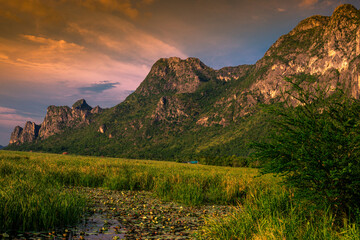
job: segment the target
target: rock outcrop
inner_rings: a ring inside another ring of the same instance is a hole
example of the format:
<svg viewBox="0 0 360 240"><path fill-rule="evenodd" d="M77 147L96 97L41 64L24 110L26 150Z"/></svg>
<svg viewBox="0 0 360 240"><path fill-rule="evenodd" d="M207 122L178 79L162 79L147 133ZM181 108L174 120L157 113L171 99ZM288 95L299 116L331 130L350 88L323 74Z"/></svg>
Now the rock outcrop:
<svg viewBox="0 0 360 240"><path fill-rule="evenodd" d="M101 134L105 133L106 129L106 124L105 126L104 124L100 126L98 130L98 132L103 133Z"/></svg>
<svg viewBox="0 0 360 240"><path fill-rule="evenodd" d="M8 143L13 144L19 144L28 142L32 142L36 139L38 138L39 131L40 127L41 126L37 125L33 122L27 121L24 128L22 128L19 126L15 127L15 128L11 135L10 142Z"/></svg>
<svg viewBox="0 0 360 240"><path fill-rule="evenodd" d="M98 114L103 112L103 109L99 106L97 106L93 108L90 112L93 114Z"/></svg>
<svg viewBox="0 0 360 240"><path fill-rule="evenodd" d="M61 133L68 128L77 127L90 124L89 116L96 114L101 112L102 110L98 105L94 112L93 109L88 105L84 99L81 99L74 103L72 107L64 106L56 106L52 105L47 108L47 113L44 120L40 126L32 122L27 122L24 128L17 125L11 135L9 144L16 144L16 145L28 142L32 142L38 139L45 139L52 135Z"/></svg>
<svg viewBox="0 0 360 240"><path fill-rule="evenodd" d="M263 69L264 73L256 79L256 82L248 91L257 91L264 97L265 103L278 96L284 86L282 83L285 76L291 76L297 74L309 74L317 76L327 84L335 87L339 81L347 84L351 87L354 96L359 96L359 88L357 81L359 73L354 62L359 54L359 43L360 11L351 5L347 4L337 7L331 17L316 16L306 19L299 23L297 27L288 34L281 37L266 53L264 57L257 63L255 68L259 69Z"/></svg>
<svg viewBox="0 0 360 240"><path fill-rule="evenodd" d="M198 59L196 58L188 58L184 60L177 57L167 58L169 59L162 58L155 63L144 81L140 85L134 93L144 96L174 93L191 93L195 92L202 82L207 82L212 76L214 70L207 66Z"/></svg>
<svg viewBox="0 0 360 240"><path fill-rule="evenodd" d="M164 96L160 98L160 99L154 112L151 117L155 122L174 121L180 121L184 118L185 118L189 117L191 109L195 106L187 106L188 104L177 97L175 96Z"/></svg>
<svg viewBox="0 0 360 240"><path fill-rule="evenodd" d="M93 108L89 106L85 100L86 99L81 99L77 101L72 105L72 109L82 110L87 111L91 111L92 109Z"/></svg>
<svg viewBox="0 0 360 240"><path fill-rule="evenodd" d="M246 81L249 85L245 88L235 88L226 96L218 100L214 106L219 109L223 109L224 116L231 111L235 113L232 116L234 121L252 112L251 109L260 102L267 104L279 100L281 93L288 87L283 78L298 75L312 75L319 79L320 83L332 87L336 87L339 83L351 89L352 95L358 99L360 95L359 79L360 69L360 11L351 5L345 4L336 8L332 16L313 16L302 21L289 33L280 37L270 48L260 60L247 72Z"/></svg>

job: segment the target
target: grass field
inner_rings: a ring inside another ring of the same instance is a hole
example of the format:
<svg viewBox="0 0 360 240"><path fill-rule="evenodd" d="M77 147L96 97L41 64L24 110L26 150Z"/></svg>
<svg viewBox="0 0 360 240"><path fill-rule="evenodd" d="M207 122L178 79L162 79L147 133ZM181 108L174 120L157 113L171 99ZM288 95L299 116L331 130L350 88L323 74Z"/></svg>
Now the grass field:
<svg viewBox="0 0 360 240"><path fill-rule="evenodd" d="M85 187L102 188L114 190L142 190L151 191L157 197L167 201L173 201L188 205L221 204L231 204L240 207L232 215L207 219L205 226L195 236L200 239L359 239L360 234L358 222L345 222L340 226L333 223L331 215L325 212L315 212L291 200L291 192L279 185L279 179L269 175L258 177L258 169L221 167L141 160L134 160L49 154L18 152L0 151L0 233L17 230L21 231L50 229L64 225L76 223L81 217L86 205L86 196L67 187Z"/></svg>

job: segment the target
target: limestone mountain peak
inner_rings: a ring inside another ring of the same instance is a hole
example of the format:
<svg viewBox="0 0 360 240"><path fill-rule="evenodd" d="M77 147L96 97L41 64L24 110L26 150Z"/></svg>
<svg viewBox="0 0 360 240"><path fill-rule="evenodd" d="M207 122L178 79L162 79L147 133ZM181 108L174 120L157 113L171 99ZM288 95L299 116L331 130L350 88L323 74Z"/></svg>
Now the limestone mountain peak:
<svg viewBox="0 0 360 240"><path fill-rule="evenodd" d="M20 144L26 142L33 142L38 136L40 128L40 126L35 124L34 122L27 121L24 128L19 127L21 126L16 126L14 130L11 135L10 142L8 143L13 144Z"/></svg>
<svg viewBox="0 0 360 240"><path fill-rule="evenodd" d="M359 12L356 7L350 4L342 4L335 8L335 9L332 15L332 18L343 17L351 18L359 15Z"/></svg>
<svg viewBox="0 0 360 240"><path fill-rule="evenodd" d="M89 125L91 116L99 114L104 111L98 105L94 109L88 105L84 99L80 99L73 104L72 108L65 106L59 106L51 105L47 108L47 112L44 120L41 125L36 125L35 123L28 121L23 128L19 126L15 127L14 131L12 132L10 140L10 144L18 145L27 142L33 142L39 139L45 139L53 135L61 133L67 128L73 127L79 127Z"/></svg>
<svg viewBox="0 0 360 240"><path fill-rule="evenodd" d="M327 33L330 34L334 31L342 31L345 29L352 31L359 27L360 19L360 11L356 9L353 5L348 4L344 4L336 8L331 17L328 25L328 29ZM348 37L351 38L351 36ZM341 36L344 37L346 36Z"/></svg>
<svg viewBox="0 0 360 240"><path fill-rule="evenodd" d="M294 35L300 32L315 28L316 27L326 27L330 18L331 17L326 16L316 15L311 17L310 17L303 20L288 34L293 35Z"/></svg>
<svg viewBox="0 0 360 240"><path fill-rule="evenodd" d="M174 93L191 93L195 92L202 82L208 81L211 77L210 73L212 69L204 64L199 59L195 58L188 58L184 60L177 57L173 57L169 58L162 58L157 61L152 67L148 75L135 92L137 94L145 96L149 96L151 94Z"/></svg>
<svg viewBox="0 0 360 240"><path fill-rule="evenodd" d="M86 110L91 111L92 109L92 107L88 105L85 99L81 99L77 101L72 105L72 109Z"/></svg>

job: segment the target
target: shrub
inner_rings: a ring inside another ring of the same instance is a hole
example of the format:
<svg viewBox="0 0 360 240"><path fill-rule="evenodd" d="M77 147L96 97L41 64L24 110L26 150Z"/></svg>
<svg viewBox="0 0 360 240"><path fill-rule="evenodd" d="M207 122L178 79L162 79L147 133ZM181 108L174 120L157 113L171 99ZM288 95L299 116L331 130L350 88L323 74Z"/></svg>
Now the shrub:
<svg viewBox="0 0 360 240"><path fill-rule="evenodd" d="M293 78L285 80L290 84L291 89L283 94L284 102L270 108L269 112L274 115L273 120L273 130L267 142L253 144L257 151L255 155L257 159L263 163L263 173L275 173L284 176L284 183L295 189L295 197L306 200L317 208L326 203L336 216L343 216L358 209L360 204L360 119L360 101L349 96L343 88L332 89L319 87L313 80Z"/></svg>

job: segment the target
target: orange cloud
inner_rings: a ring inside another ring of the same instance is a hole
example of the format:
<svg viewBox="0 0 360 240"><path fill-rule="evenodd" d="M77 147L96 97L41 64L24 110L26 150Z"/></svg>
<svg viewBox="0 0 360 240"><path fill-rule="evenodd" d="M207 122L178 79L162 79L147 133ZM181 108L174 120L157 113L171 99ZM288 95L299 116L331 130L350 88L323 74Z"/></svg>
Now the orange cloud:
<svg viewBox="0 0 360 240"><path fill-rule="evenodd" d="M53 39L36 36L30 35L22 35L22 37L28 40L33 42L42 44L40 50L52 51L61 52L69 52L73 53L74 52L78 52L84 49L84 47L73 43L69 43L64 40L53 40Z"/></svg>
<svg viewBox="0 0 360 240"><path fill-rule="evenodd" d="M138 10L132 6L130 0L83 0L79 3L83 6L93 10L112 11L120 12L133 19L135 19L139 14Z"/></svg>
<svg viewBox="0 0 360 240"><path fill-rule="evenodd" d="M10 79L41 83L54 84L59 81L69 81L69 86L74 88L81 86L85 83L91 83L102 80L117 81L123 79L127 82L121 86L127 89L134 89L138 86L139 81L143 79L149 70L149 67L138 63L128 63L115 60L105 54L91 50L79 45L61 40L56 40L48 38L31 35L21 35L21 38L26 41L15 41L0 39L0 71L4 84Z"/></svg>
<svg viewBox="0 0 360 240"><path fill-rule="evenodd" d="M0 9L0 16L1 16L9 20L16 21L14 22L19 22L21 21L20 18L13 13L9 11L7 11Z"/></svg>
<svg viewBox="0 0 360 240"><path fill-rule="evenodd" d="M148 4L152 4L153 0L140 0L136 1L122 0L80 0L76 1L64 0L14 0L8 1L0 0L7 7L0 10L0 14L5 11L10 11L18 16L22 16L22 23L13 23L16 27L10 32L0 37L0 70L1 74L0 81L6 85L18 84L22 81L29 83L46 84L53 86L62 81L66 82L67 87L75 89L100 81L121 82L109 91L115 92L122 90L134 90L144 78L150 69L151 64L161 57L179 56L183 58L187 56L176 47L139 28L127 18L136 18L138 13L135 7L139 8ZM51 8L55 8L57 13L65 20L60 24L52 22L47 22L47 8L51 13ZM104 11L114 11L121 12L124 16L115 16ZM24 20L29 21L30 25L24 24ZM72 11L68 11L68 7L72 7Z"/></svg>
<svg viewBox="0 0 360 240"><path fill-rule="evenodd" d="M60 16L58 11L54 7L56 2L50 0L46 1L36 0L0 0L0 4L2 8L0 15L6 17L7 19L14 20L18 22L25 17L24 14L29 14L34 17L44 19L49 22L56 20L58 20Z"/></svg>
<svg viewBox="0 0 360 240"><path fill-rule="evenodd" d="M139 62L142 62L147 64L151 64L161 57L167 57L176 56L184 58L188 56L175 47L137 28L131 23L127 21L118 19L109 18L104 20L110 27L111 25L112 32L99 30L90 29L85 26L80 26L79 24L73 23L69 24L69 32L76 32L82 35L83 39L89 43L95 44L99 47L106 48L111 51L113 55L131 58ZM104 29L97 26L96 29ZM104 23L99 23L97 24L101 25Z"/></svg>
<svg viewBox="0 0 360 240"><path fill-rule="evenodd" d="M2 53L0 53L0 61L3 60L4 61L6 61L10 58L8 56Z"/></svg>
<svg viewBox="0 0 360 240"><path fill-rule="evenodd" d="M302 0L299 5L301 7L311 7L317 3L318 3L318 0Z"/></svg>
<svg viewBox="0 0 360 240"><path fill-rule="evenodd" d="M33 69L35 71L40 71L45 69L49 71L61 71L69 68L74 65L74 62L78 62L79 56L83 56L85 54L84 47L76 44L67 42L64 40L56 40L48 38L31 35L20 35L25 42L0 39L0 62L23 68Z"/></svg>
<svg viewBox="0 0 360 240"><path fill-rule="evenodd" d="M142 3L146 5L149 5L155 2L155 0L142 0Z"/></svg>

